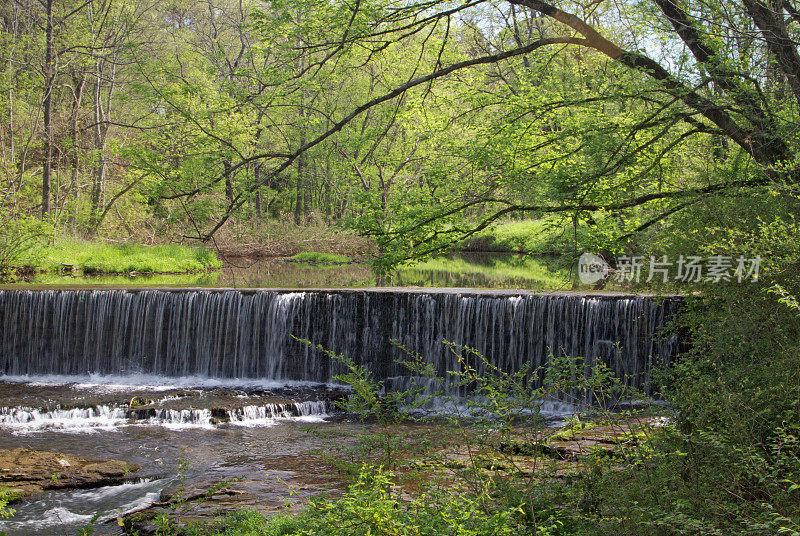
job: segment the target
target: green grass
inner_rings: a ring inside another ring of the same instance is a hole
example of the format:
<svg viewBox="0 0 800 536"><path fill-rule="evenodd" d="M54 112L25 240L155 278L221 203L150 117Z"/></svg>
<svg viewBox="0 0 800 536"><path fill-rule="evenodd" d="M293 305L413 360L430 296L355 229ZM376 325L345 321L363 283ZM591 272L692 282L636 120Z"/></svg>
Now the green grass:
<svg viewBox="0 0 800 536"><path fill-rule="evenodd" d="M53 273L61 271L67 265L86 274L106 274L138 272L143 273L180 273L206 271L220 268L222 264L213 251L203 248L175 245L146 246L135 244L111 244L100 242L92 242L74 238L59 237L50 245L37 246L26 253L20 264L42 271Z"/></svg>
<svg viewBox="0 0 800 536"><path fill-rule="evenodd" d="M289 258L290 261L311 264L324 264L328 265L339 264L347 264L352 262L352 259L346 256L337 254L309 251L311 252L301 252Z"/></svg>
<svg viewBox="0 0 800 536"><path fill-rule="evenodd" d="M498 224L481 232L464 246L464 249L476 251L507 252L549 254L560 254L575 251L575 237L573 228L562 219L550 217L536 220L511 221ZM578 228L578 249L585 240L585 228Z"/></svg>
<svg viewBox="0 0 800 536"><path fill-rule="evenodd" d="M34 289L43 286L84 288L88 286L95 287L111 287L115 288L128 287L216 287L220 278L221 271L207 271L209 272L174 274L150 274L138 275L116 274L104 274L88 276L58 274L54 273L40 273L24 280L11 283L9 288L22 288L26 287Z"/></svg>
<svg viewBox="0 0 800 536"><path fill-rule="evenodd" d="M199 524L182 528L186 536L284 536L300 533L305 527L306 523L302 514L294 517L284 516L279 516L268 518L259 513L252 510L243 509L217 519L213 526L206 526Z"/></svg>

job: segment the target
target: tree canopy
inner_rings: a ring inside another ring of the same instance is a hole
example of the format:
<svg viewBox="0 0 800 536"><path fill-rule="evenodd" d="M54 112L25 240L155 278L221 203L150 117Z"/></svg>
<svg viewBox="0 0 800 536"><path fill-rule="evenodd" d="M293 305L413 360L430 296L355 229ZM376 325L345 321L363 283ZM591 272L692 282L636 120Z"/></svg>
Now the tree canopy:
<svg viewBox="0 0 800 536"><path fill-rule="evenodd" d="M508 217L555 217L588 230L594 249L625 248L645 234L679 222L693 228L718 205L743 197L769 200L767 213L793 214L798 177L797 138L800 15L793 2L651 0L639 2L440 1L296 2L171 1L157 6L129 0L52 3L47 0L16 0L2 8L5 128L2 141L7 207L17 210L37 209L84 222L91 232L124 206L145 206L148 214L182 227L184 235L209 241L233 219L291 213L299 225L312 214L355 228L376 240L382 253L375 265L381 270L438 252ZM739 203L733 213L753 207Z"/></svg>

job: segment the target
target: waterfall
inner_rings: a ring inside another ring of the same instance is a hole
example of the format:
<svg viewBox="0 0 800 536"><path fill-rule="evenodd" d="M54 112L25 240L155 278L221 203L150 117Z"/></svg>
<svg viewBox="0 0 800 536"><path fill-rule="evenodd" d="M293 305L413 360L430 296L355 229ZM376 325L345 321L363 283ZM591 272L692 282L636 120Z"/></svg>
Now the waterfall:
<svg viewBox="0 0 800 536"><path fill-rule="evenodd" d="M513 373L528 363L533 369L545 365L550 355L582 356L590 363L601 361L636 386L646 385L653 365L669 364L677 350L678 337L659 333L678 308L679 299L636 296L539 295L531 293L379 291L323 291L289 292L278 291L134 290L0 290L0 373L11 375L152 374L169 377L198 377L330 382L343 366L303 340L366 365L378 379L403 377L407 373L399 362L408 359L408 352L416 353L441 373L475 363L473 354L449 347L446 342L475 349L495 366Z"/></svg>
<svg viewBox="0 0 800 536"><path fill-rule="evenodd" d="M226 424L249 427L274 425L277 420L318 420L327 416L333 408L332 402L325 400L310 400L312 401L274 403L228 408L223 407L174 409L153 407L141 408L126 406L103 404L87 407L41 409L29 407L0 407L0 431L9 431L13 433L27 433L45 430L53 430L82 432L103 429L115 429L125 425L140 425L163 426L169 428L211 428L217 425Z"/></svg>

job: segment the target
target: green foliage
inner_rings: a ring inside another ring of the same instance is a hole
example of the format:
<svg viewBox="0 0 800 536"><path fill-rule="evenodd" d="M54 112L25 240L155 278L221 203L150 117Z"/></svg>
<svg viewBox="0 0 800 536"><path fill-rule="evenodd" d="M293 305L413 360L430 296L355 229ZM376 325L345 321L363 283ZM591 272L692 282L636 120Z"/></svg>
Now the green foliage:
<svg viewBox="0 0 800 536"><path fill-rule="evenodd" d="M212 526L200 525L192 526L182 529L182 533L186 536L285 536L300 534L303 529L305 521L305 516L279 516L268 518L257 512L242 509L217 520Z"/></svg>
<svg viewBox="0 0 800 536"><path fill-rule="evenodd" d="M378 470L361 473L344 498L340 501L313 505L309 513L313 523L304 534L351 534L355 529L363 533L379 535L436 535L456 533L466 536L484 534L520 534L519 522L521 511L517 508L487 510L481 507L481 503L457 493L423 494L408 504L401 504L398 498L391 493L392 475Z"/></svg>
<svg viewBox="0 0 800 536"><path fill-rule="evenodd" d="M757 536L796 532L800 517L800 502L795 485L800 464L797 438L800 427L800 321L797 309L799 253L790 206L777 202L766 210L754 210L753 200L727 202L723 216L715 209L685 216L692 226L704 221L715 221L716 225L666 237L678 251L698 251L708 254L763 256L758 282L701 284L702 293L685 298L685 310L676 323L692 345L670 372L669 389L665 393L673 409L674 428L666 428L651 441L648 454L623 472L605 471L596 482L596 491L603 500L601 509L610 533L625 535L653 534L674 536L699 534Z"/></svg>
<svg viewBox="0 0 800 536"><path fill-rule="evenodd" d="M589 247L590 243L587 230L585 225L580 225L575 230L569 218L548 217L534 220L509 221L498 224L477 234L466 243L467 250L495 251L534 254L567 254L576 252L581 253Z"/></svg>
<svg viewBox="0 0 800 536"><path fill-rule="evenodd" d="M11 490L6 486L0 486L0 519L5 519L11 517L15 514L15 510L7 506L19 497L19 494Z"/></svg>
<svg viewBox="0 0 800 536"><path fill-rule="evenodd" d="M11 218L6 220L0 232L0 281L14 279L13 269L36 263L37 249L51 241L53 234L53 227L46 222L33 218Z"/></svg>
<svg viewBox="0 0 800 536"><path fill-rule="evenodd" d="M412 421L414 410L425 403L429 395L423 393L417 388L412 388L405 391L386 391L381 382L376 380L370 370L365 366L357 363L351 358L331 352L320 346L314 347L331 359L342 372L334 376L334 381L347 385L352 390L347 398L337 401L338 407L367 425L355 435L356 442L354 447L334 443L330 445L324 457L341 472L353 476L359 474L365 464L371 464L393 470L399 465L401 458L423 454L426 449L426 437L419 441L395 433L394 427L405 421Z"/></svg>
<svg viewBox="0 0 800 536"><path fill-rule="evenodd" d="M776 521L778 516L786 516L782 522L786 527L797 522L797 499L788 492L791 485L783 483L775 464L797 467L797 452L767 458L756 449L737 447L725 438L709 431L687 434L666 428L662 433L656 434L651 442L652 450L639 462L620 471L605 469L593 480L594 491L601 500L598 523L606 528L604 533L628 535L643 534L686 535L695 534L766 535L775 534L781 525Z"/></svg>
<svg viewBox="0 0 800 536"><path fill-rule="evenodd" d="M341 499L330 501L314 501L298 517L269 520L251 512L243 512L230 516L212 531L198 531L197 534L213 534L221 536L281 536L285 535L310 536L349 536L355 534L366 534L376 536L440 536L444 534L456 534L460 536L517 535L526 533L519 523L522 516L519 508L487 508L467 495L451 490L439 490L421 495L409 501L402 501L392 491L395 480L393 474L379 469L364 468Z"/></svg>

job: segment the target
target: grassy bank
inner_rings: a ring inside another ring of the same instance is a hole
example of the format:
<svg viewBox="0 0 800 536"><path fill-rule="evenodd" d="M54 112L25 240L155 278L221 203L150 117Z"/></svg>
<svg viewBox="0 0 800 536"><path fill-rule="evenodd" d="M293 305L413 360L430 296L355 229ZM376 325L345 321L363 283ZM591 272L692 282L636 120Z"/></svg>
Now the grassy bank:
<svg viewBox="0 0 800 536"><path fill-rule="evenodd" d="M67 271L80 272L87 275L97 274L142 273L181 273L207 271L220 268L222 264L214 252L206 248L175 245L166 245L146 246L135 244L114 244L90 241L69 237L57 237L51 244L37 245L24 252L17 261L18 266L24 267L26 271L56 273Z"/></svg>
<svg viewBox="0 0 800 536"><path fill-rule="evenodd" d="M51 273L41 273L12 282L14 288L40 288L44 286L67 288L85 288L89 286L93 288L111 287L115 288L130 287L216 287L222 275L222 270L175 274L171 273L165 274L160 273L146 274L135 272L124 274L101 274L88 277L80 277L75 274Z"/></svg>
<svg viewBox="0 0 800 536"><path fill-rule="evenodd" d="M486 229L461 246L461 250L468 251L526 253L554 255L560 255L576 251L576 239L579 252L588 241L588 235L585 227L578 227L577 237L572 225L562 219L552 218L544 218L536 220L530 220L512 221L501 223Z"/></svg>

